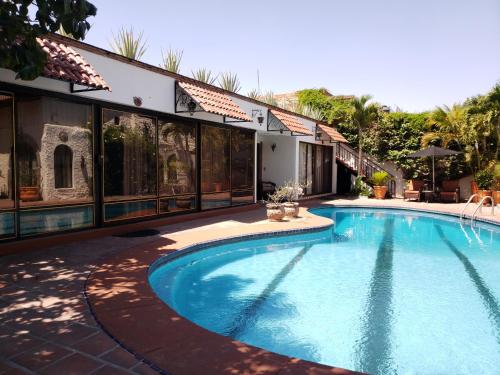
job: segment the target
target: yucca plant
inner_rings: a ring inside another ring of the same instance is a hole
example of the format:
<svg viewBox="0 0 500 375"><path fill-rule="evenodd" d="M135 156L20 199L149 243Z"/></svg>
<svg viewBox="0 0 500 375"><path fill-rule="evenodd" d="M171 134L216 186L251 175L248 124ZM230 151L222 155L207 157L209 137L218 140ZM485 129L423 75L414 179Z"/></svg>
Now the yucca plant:
<svg viewBox="0 0 500 375"><path fill-rule="evenodd" d="M277 106L278 104L277 100L275 97L273 92L272 91L268 91L262 98L261 96L261 101L270 105Z"/></svg>
<svg viewBox="0 0 500 375"><path fill-rule="evenodd" d="M236 73L228 72L222 72L219 77L218 82L220 87L228 91L230 91L236 93L241 90L240 82L238 78Z"/></svg>
<svg viewBox="0 0 500 375"><path fill-rule="evenodd" d="M114 52L121 55L131 59L139 60L143 56L147 49L146 41L143 40L143 34L142 30L137 36L131 26L129 29L121 28L117 35L113 34L113 40L110 45Z"/></svg>
<svg viewBox="0 0 500 375"><path fill-rule="evenodd" d="M251 91L247 93L247 96L252 99L258 99L260 96L260 94L258 90L256 89L255 89L251 90Z"/></svg>
<svg viewBox="0 0 500 375"><path fill-rule="evenodd" d="M181 50L173 50L172 48L168 48L170 49L164 55L162 50L162 64L159 66L164 69L174 73L179 73L180 71L180 66L182 59L183 55L183 51Z"/></svg>
<svg viewBox="0 0 500 375"><path fill-rule="evenodd" d="M217 80L217 76L212 75L212 71L204 68L199 68L198 70L194 71L192 71L192 77L197 80L208 84L213 85Z"/></svg>

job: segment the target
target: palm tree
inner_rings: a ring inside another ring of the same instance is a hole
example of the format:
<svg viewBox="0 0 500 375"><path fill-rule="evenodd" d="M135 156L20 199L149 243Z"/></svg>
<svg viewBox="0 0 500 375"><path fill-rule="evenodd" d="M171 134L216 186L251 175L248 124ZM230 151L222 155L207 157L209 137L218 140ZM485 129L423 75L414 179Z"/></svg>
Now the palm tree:
<svg viewBox="0 0 500 375"><path fill-rule="evenodd" d="M446 106L438 107L432 112L427 124L428 131L422 136L421 143L422 147L427 147L429 144L438 142L442 147L447 148L451 142L455 142L459 147L464 136L464 131L467 126L465 107L456 104L451 107Z"/></svg>
<svg viewBox="0 0 500 375"><path fill-rule="evenodd" d="M230 91L236 93L241 89L240 81L239 80L236 73L228 72L222 72L219 77L218 82L220 87L228 91Z"/></svg>
<svg viewBox="0 0 500 375"><path fill-rule="evenodd" d="M161 67L168 71L175 73L179 73L180 71L180 66L182 59L183 55L183 51L181 50L174 50L170 47L169 49L165 55L164 55L162 50L162 64L159 66Z"/></svg>
<svg viewBox="0 0 500 375"><path fill-rule="evenodd" d="M213 76L211 70L210 70L203 68L199 68L198 70L194 71L192 71L192 77L197 80L208 84L212 85L216 82L217 78L217 76Z"/></svg>
<svg viewBox="0 0 500 375"><path fill-rule="evenodd" d="M125 29L123 26L119 31L117 35L113 35L113 40L110 45L114 52L121 55L131 59L138 60L143 56L147 49L146 41L143 41L143 34L142 30L137 36L131 26L130 29Z"/></svg>
<svg viewBox="0 0 500 375"><path fill-rule="evenodd" d="M362 159L363 131L367 129L377 121L378 115L378 107L373 103L368 103L373 97L369 95L364 95L362 96L353 98L351 103L352 107L352 119L353 123L358 129L358 175L361 175Z"/></svg>

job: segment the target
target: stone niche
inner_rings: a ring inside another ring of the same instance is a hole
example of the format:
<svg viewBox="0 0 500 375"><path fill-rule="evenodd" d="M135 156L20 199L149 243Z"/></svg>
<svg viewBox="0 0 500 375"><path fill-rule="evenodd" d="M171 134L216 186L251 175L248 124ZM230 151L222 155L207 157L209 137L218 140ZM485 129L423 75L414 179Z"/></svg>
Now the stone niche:
<svg viewBox="0 0 500 375"><path fill-rule="evenodd" d="M44 126L40 151L41 196L44 201L59 200L68 200L85 199L92 196L92 186L93 182L92 177L93 166L92 157L92 134L90 130L78 127L50 124L45 124ZM55 182L54 157L55 149L60 145L64 145L69 147L72 152L72 170L71 187L55 188Z"/></svg>

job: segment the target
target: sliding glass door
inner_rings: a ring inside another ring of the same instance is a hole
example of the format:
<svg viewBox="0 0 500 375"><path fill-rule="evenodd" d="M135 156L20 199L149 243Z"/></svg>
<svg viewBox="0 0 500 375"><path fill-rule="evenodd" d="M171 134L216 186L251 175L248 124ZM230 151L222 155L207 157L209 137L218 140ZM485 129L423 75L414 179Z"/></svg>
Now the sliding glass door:
<svg viewBox="0 0 500 375"><path fill-rule="evenodd" d="M300 142L299 147L299 179L300 183L307 185L305 193L306 195L310 195L328 193L332 192L332 166L333 148L328 146Z"/></svg>
<svg viewBox="0 0 500 375"><path fill-rule="evenodd" d="M15 205L14 161L14 157L13 110L13 95L0 92L0 239L5 238L16 237L15 220Z"/></svg>

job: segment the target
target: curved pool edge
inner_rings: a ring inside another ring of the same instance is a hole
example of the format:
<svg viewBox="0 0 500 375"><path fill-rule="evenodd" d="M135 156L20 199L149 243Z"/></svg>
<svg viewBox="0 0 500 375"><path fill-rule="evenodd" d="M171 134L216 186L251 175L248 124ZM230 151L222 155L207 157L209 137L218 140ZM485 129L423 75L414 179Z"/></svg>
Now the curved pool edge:
<svg viewBox="0 0 500 375"><path fill-rule="evenodd" d="M275 230L264 229L260 231L258 226L246 228L246 233L228 235L224 230L217 232L217 238L207 238L202 241L193 241L185 238L185 243L177 242L177 246L169 246L166 239L127 249L112 257L107 259L90 274L85 287L87 301L96 320L111 337L135 356L164 373L198 373L201 367L206 374L217 374L245 372L251 374L360 374L358 372L322 365L266 351L217 334L200 327L180 316L158 298L149 285L148 277L151 270L166 261L185 254L190 250L195 251L221 243L268 236L309 231L319 231L332 225L331 219L328 224L316 225L307 222L299 228ZM323 202L314 202L310 208L336 207L407 210L449 215L457 217L457 213L429 209L386 205L338 204ZM302 208L300 213L317 219L321 217ZM490 224L499 225L499 223L482 220Z"/></svg>
<svg viewBox="0 0 500 375"><path fill-rule="evenodd" d="M301 216L307 220L280 223L282 229L275 229L276 225L267 223L263 226L248 226L237 234L229 235L228 231L220 230L211 238L206 238L202 241L194 241L189 234L183 236L187 243L182 243L178 240L173 244L165 239L126 249L106 259L90 273L85 286L85 295L93 316L102 329L124 348L160 373L177 374L197 374L201 368L204 374L232 374L236 373L261 374L362 374L354 371L319 364L270 352L209 331L180 316L157 297L149 285L149 273L152 263L168 255L175 256L183 255L190 249L200 247L204 248L219 243L263 236L281 235L324 230L332 225L333 221L313 214L301 207ZM290 225L294 228L285 228Z"/></svg>

